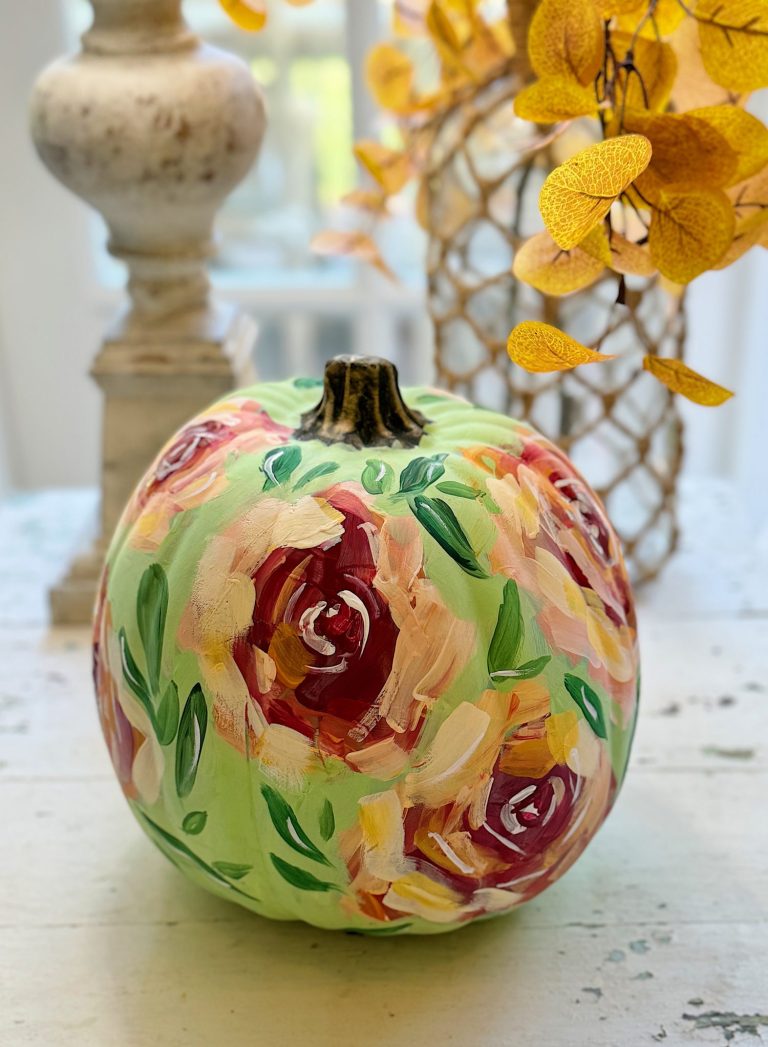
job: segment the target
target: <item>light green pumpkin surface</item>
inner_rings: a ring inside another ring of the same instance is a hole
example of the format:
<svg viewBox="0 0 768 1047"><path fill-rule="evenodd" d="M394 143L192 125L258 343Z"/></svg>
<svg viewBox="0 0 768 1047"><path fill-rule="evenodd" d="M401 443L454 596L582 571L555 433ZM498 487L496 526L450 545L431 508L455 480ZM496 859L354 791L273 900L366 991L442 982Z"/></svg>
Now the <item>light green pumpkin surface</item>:
<svg viewBox="0 0 768 1047"><path fill-rule="evenodd" d="M115 767L133 811L152 839L183 872L208 889L267 916L377 934L441 932L513 907L547 886L575 860L612 804L626 768L636 712L637 660L634 619L621 556L598 503L563 457L527 426L426 388L404 390L405 401L430 419L416 449L288 441L260 430L265 417L291 431L320 395L317 384L288 382L255 386L232 396L196 421L232 426L233 439L210 445L188 436L169 443L128 507L109 552L96 626L99 710ZM327 692L344 702L344 679L363 663L362 681L380 674L388 690L367 720L321 720L295 694L334 661L325 651L338 613L360 641ZM290 598L303 599L312 565L335 564L348 542L348 505L359 506L371 544L371 565L351 568L361 596L344 587L292 618ZM254 580L259 571L263 592L283 592L263 613L271 642L252 643L250 611L260 607ZM376 663L377 623L372 607L388 622L380 662ZM315 545L311 521L322 519L334 533ZM416 580L383 563L398 565L415 556ZM281 722L286 702L305 730ZM284 548L301 548L278 578ZM260 532L260 509L274 530ZM164 455L183 462L168 473Z"/></svg>

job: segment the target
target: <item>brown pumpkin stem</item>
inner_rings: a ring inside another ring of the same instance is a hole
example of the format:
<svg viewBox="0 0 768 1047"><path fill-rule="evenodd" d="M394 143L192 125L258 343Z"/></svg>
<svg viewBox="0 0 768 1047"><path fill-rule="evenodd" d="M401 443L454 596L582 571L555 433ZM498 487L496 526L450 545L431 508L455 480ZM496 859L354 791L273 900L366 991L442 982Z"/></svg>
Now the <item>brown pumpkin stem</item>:
<svg viewBox="0 0 768 1047"><path fill-rule="evenodd" d="M338 356L328 361L325 368L323 394L319 403L301 417L301 424L293 435L300 440L318 439L328 444L342 442L357 448L379 446L416 446L423 435L427 418L406 406L399 387L396 367L389 361L374 357Z"/></svg>

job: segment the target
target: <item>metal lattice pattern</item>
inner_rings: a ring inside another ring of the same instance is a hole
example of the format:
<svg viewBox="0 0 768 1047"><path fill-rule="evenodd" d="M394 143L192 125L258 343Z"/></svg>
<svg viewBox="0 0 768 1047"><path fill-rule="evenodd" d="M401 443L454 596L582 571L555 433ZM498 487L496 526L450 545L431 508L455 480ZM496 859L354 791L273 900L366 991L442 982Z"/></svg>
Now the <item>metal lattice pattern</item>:
<svg viewBox="0 0 768 1047"><path fill-rule="evenodd" d="M682 358L685 338L683 300L666 295L655 279L626 278L623 304L617 304L617 277L610 273L590 288L563 299L547 297L514 279L510 269L517 246L540 227L537 204L539 189L550 167L558 161L559 140L553 138L544 148L531 149L537 130L512 116L515 85L509 78L487 85L448 113L434 128L427 179L430 239L428 261L429 298L436 338L436 364L440 383L484 405L527 420L569 453L603 499L620 535L633 577L638 583L657 575L677 543L676 488L682 458L682 425L674 396L642 369L643 354ZM555 375L531 375L512 364L505 351L509 329L525 318L552 322L583 342L620 357L611 364Z"/></svg>

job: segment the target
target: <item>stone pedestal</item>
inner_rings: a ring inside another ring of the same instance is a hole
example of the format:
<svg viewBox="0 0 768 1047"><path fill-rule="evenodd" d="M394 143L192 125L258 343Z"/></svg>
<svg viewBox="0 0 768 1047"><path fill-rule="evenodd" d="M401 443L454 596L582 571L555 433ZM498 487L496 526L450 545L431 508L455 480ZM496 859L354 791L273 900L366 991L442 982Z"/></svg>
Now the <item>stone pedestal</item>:
<svg viewBox="0 0 768 1047"><path fill-rule="evenodd" d="M252 381L253 322L210 297L206 262L212 251L212 225L220 204L250 168L258 152L265 125L262 97L245 63L201 42L183 22L180 0L91 0L95 18L78 55L54 63L38 79L32 101L32 135L40 157L54 176L103 214L110 232L108 250L128 266L129 305L106 337L91 372L104 394L101 520L94 546L74 562L67 576L50 594L54 621L66 623L88 622L103 554L128 495L165 440L191 415L234 386Z"/></svg>
<svg viewBox="0 0 768 1047"><path fill-rule="evenodd" d="M151 342L143 332L117 329L106 338L90 372L104 393L100 514L92 547L74 559L65 577L50 590L52 618L58 624L81 624L90 620L105 550L128 498L159 448L176 430L203 407L236 386L248 384L255 379L252 360L256 329L252 320L232 307L220 304L210 310L208 335L184 330L184 324L158 323Z"/></svg>

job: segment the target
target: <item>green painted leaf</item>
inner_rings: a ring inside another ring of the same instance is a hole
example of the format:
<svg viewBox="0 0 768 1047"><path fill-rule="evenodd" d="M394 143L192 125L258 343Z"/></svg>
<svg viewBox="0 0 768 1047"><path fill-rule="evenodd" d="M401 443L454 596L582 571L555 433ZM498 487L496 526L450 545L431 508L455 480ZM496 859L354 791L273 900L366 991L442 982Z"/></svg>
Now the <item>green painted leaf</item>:
<svg viewBox="0 0 768 1047"><path fill-rule="evenodd" d="M512 683L522 680L529 680L539 675L551 660L551 655L545 655L527 662L515 669L494 671L490 674L494 682L504 682L508 681Z"/></svg>
<svg viewBox="0 0 768 1047"><path fill-rule="evenodd" d="M187 859L203 871L221 887L255 901L260 901L256 897L243 891L235 886L213 867L209 865L196 855L185 843L178 839L151 819L139 809L134 807L134 811L138 818L145 823L150 831L150 835L154 835L164 842L174 854L169 855L175 862L175 856L181 856Z"/></svg>
<svg viewBox="0 0 768 1047"><path fill-rule="evenodd" d="M496 624L487 657L488 672L492 679L501 678L500 673L506 674L515 669L524 636L524 625L521 612L518 584L513 580L508 580L505 584Z"/></svg>
<svg viewBox="0 0 768 1047"><path fill-rule="evenodd" d="M156 732L159 743L164 746L170 745L174 741L179 724L179 700L178 691L175 681L170 681L162 697L156 713Z"/></svg>
<svg viewBox="0 0 768 1047"><path fill-rule="evenodd" d="M182 828L184 832L190 835L197 835L201 833L205 827L208 815L206 811L192 811L185 816L182 822Z"/></svg>
<svg viewBox="0 0 768 1047"><path fill-rule="evenodd" d="M194 785L207 729L207 709L204 695L200 685L196 683L189 695L181 715L178 732L176 751L175 774L176 787L179 797L184 797L190 793Z"/></svg>
<svg viewBox="0 0 768 1047"><path fill-rule="evenodd" d="M229 879L239 880L245 877L248 873L252 871L252 865L227 862L223 861L214 861L213 865L216 870Z"/></svg>
<svg viewBox="0 0 768 1047"><path fill-rule="evenodd" d="M265 456L261 468L266 478L262 490L267 491L287 482L300 463L302 456L301 448L297 444L293 443L271 449Z"/></svg>
<svg viewBox="0 0 768 1047"><path fill-rule="evenodd" d="M271 852L269 856L274 867L281 877L292 886L301 890L322 892L340 889L334 884L320 880L311 873L286 862Z"/></svg>
<svg viewBox="0 0 768 1047"><path fill-rule="evenodd" d="M325 856L315 845L306 834L299 823L295 813L292 808L283 798L280 793L268 785L262 785L261 791L266 803L271 820L280 837L294 850L305 857L325 865L330 864Z"/></svg>
<svg viewBox="0 0 768 1047"><path fill-rule="evenodd" d="M390 490L394 479L394 472L390 465L378 459L368 459L361 476L361 482L366 491L371 494L384 494Z"/></svg>
<svg viewBox="0 0 768 1047"><path fill-rule="evenodd" d="M607 727L600 699L593 689L581 679L571 674L564 674L564 684L566 689L581 710L590 726L596 735L603 739L607 739Z"/></svg>
<svg viewBox="0 0 768 1047"><path fill-rule="evenodd" d="M471 546L467 537L453 511L447 503L441 499L418 495L409 501L412 511L419 522L425 529L465 572L476 578L488 578L488 574L479 563L477 556Z"/></svg>
<svg viewBox="0 0 768 1047"><path fill-rule="evenodd" d="M443 493L452 496L467 499L476 499L481 496L482 492L462 483L454 481L444 481L436 485L437 489Z"/></svg>
<svg viewBox="0 0 768 1047"><path fill-rule="evenodd" d="M321 379L308 377L297 377L293 383L294 387L300 389L316 388L322 386L323 382Z"/></svg>
<svg viewBox="0 0 768 1047"><path fill-rule="evenodd" d="M483 492L480 497L485 508L490 515L497 515L501 514L501 510L497 503L485 492Z"/></svg>
<svg viewBox="0 0 768 1047"><path fill-rule="evenodd" d="M326 799L324 802L319 821L320 834L323 840L327 842L333 835L335 831L335 816L332 804Z"/></svg>
<svg viewBox="0 0 768 1047"><path fill-rule="evenodd" d="M141 703L148 715L155 730L155 715L149 687L133 656L128 643L125 629L121 628L118 633L123 675L128 686Z"/></svg>
<svg viewBox="0 0 768 1047"><path fill-rule="evenodd" d="M411 461L403 470L400 475L399 494L414 494L422 491L445 474L444 460L448 457L445 452L428 457L419 457Z"/></svg>
<svg viewBox="0 0 768 1047"><path fill-rule="evenodd" d="M451 397L437 394L423 394L417 398L416 402L423 403L446 402L452 399Z"/></svg>
<svg viewBox="0 0 768 1047"><path fill-rule="evenodd" d="M294 490L298 490L309 484L317 479L335 472L340 467L338 463L327 462L314 467L307 471L294 485Z"/></svg>
<svg viewBox="0 0 768 1047"><path fill-rule="evenodd" d="M136 610L138 627L145 655L151 693L158 694L161 669L163 642L168 604L168 583L166 573L160 565L156 563L149 566L142 575L137 594Z"/></svg>

